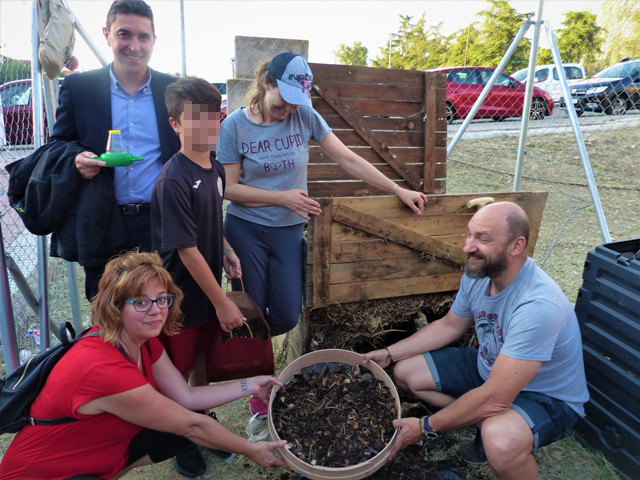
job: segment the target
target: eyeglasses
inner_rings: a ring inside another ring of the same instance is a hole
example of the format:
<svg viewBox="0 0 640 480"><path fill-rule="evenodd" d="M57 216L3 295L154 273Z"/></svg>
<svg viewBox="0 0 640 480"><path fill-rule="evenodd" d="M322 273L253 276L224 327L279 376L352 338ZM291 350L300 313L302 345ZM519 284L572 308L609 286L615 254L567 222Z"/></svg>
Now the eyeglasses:
<svg viewBox="0 0 640 480"><path fill-rule="evenodd" d="M170 307L173 303L174 295L172 294L169 294L153 299L124 300L126 304L132 304L135 310L139 312L145 312L149 311L154 303L161 309L165 309Z"/></svg>

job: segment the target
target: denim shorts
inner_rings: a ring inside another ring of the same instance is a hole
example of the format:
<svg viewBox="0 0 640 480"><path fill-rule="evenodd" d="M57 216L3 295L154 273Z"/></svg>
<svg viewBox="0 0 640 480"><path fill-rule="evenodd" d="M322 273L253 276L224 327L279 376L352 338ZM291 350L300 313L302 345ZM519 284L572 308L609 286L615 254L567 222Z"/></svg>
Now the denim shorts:
<svg viewBox="0 0 640 480"><path fill-rule="evenodd" d="M562 438L578 419L579 415L570 408L566 403L543 394L534 392L522 391L517 396L510 407L521 415L532 430L534 441L533 451ZM478 372L477 365L478 349L473 347L461 348L449 347L423 354L430 370L436 386L437 391L457 398L469 391L482 385L484 381Z"/></svg>

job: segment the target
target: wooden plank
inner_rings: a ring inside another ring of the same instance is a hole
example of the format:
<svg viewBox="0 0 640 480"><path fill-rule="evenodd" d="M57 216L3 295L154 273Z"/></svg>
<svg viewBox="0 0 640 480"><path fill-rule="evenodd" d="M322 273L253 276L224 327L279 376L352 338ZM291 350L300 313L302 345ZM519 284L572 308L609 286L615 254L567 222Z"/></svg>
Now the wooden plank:
<svg viewBox="0 0 640 480"><path fill-rule="evenodd" d="M325 164L309 164L308 167L307 177L309 181L324 180L343 180L352 177L343 169L339 165L335 164L323 163ZM392 180L400 180L399 175L386 164L381 164L377 163L373 164L379 171ZM413 171L416 175L420 175L422 171L422 164L407 164L406 168ZM436 177L442 178L446 173L444 164L436 164Z"/></svg>
<svg viewBox="0 0 640 480"><path fill-rule="evenodd" d="M319 202L323 212L315 218L313 234L314 244L317 250L314 256L313 269L313 306L317 307L328 304L329 297L330 273L331 237L331 230L333 206L332 200L328 199L323 199Z"/></svg>
<svg viewBox="0 0 640 480"><path fill-rule="evenodd" d="M400 279L368 281L349 284L337 284L330 287L329 303L332 304L383 298L397 297L409 295L454 291L458 289L462 272L439 274L426 277L409 277Z"/></svg>
<svg viewBox="0 0 640 480"><path fill-rule="evenodd" d="M404 216L397 218L389 218L384 220L379 217L375 217L399 229L415 231L417 234L429 237L437 237L445 235L455 235L465 232L469 221L472 215L468 214L424 216L418 217L401 203L402 215L407 213L403 210L407 210L412 217ZM332 229L332 242L336 242L357 241L366 238L367 234L355 228L342 224L339 222L334 222Z"/></svg>
<svg viewBox="0 0 640 480"><path fill-rule="evenodd" d="M368 127L364 126L376 139L380 144L389 146L400 147L412 147L423 143L423 132L381 131L372 132ZM369 141L352 129L347 130L333 130L333 132L346 146L350 148L354 146L372 146L375 150L375 146L370 145Z"/></svg>
<svg viewBox="0 0 640 480"><path fill-rule="evenodd" d="M421 254L408 248L382 239L368 236L357 241L339 242L332 241L331 264L346 263L375 260L382 260L410 258L420 262L422 259ZM466 234L453 234L449 235L433 236L435 238L445 242L463 248L466 238ZM309 242L308 248L312 256L313 248L313 242ZM312 257L308 257L308 262L312 264Z"/></svg>
<svg viewBox="0 0 640 480"><path fill-rule="evenodd" d="M422 83L422 72L418 71L391 69L382 69L367 67L337 65L329 64L311 63L310 66L314 76L314 81L332 82L339 81L343 82L347 81L359 83L374 83L391 84L402 83L421 87Z"/></svg>
<svg viewBox="0 0 640 480"><path fill-rule="evenodd" d="M360 116L363 122L374 131L380 130L387 131L411 131L422 132L423 128L422 126L423 122L421 117L417 116L413 117L397 117L375 116ZM332 129L351 129L350 125L340 116L334 113L332 114L326 114L322 117Z"/></svg>
<svg viewBox="0 0 640 480"><path fill-rule="evenodd" d="M544 192L544 195L539 195L531 198L526 207L521 205L525 210L530 221L530 232L528 246L528 252L531 257L533 255L538 238L540 227L543 216L543 212L546 202L547 196L547 192Z"/></svg>
<svg viewBox="0 0 640 480"><path fill-rule="evenodd" d="M338 205L334 215L334 221L339 222L396 243L407 246L421 252L432 255L442 260L463 265L466 261L466 254L458 247L419 233L400 227L393 223L372 216L344 205Z"/></svg>
<svg viewBox="0 0 640 480"><path fill-rule="evenodd" d="M335 93L330 85L316 82L313 86L314 90L330 103L333 108L342 116L365 142L369 145L403 178L415 189L421 188L421 179L418 177L412 177L410 172L404 166L394 155L389 152L389 144L382 141L380 137L376 135L363 123L359 117L353 114L349 106Z"/></svg>
<svg viewBox="0 0 640 480"><path fill-rule="evenodd" d="M347 179L355 178L350 175L337 164L309 164L307 174L308 181L327 180L337 180L341 181ZM386 164L373 164L379 171L392 180L401 180L397 173ZM406 167L420 175L422 167L422 165L409 165Z"/></svg>
<svg viewBox="0 0 640 480"><path fill-rule="evenodd" d="M331 266L331 285L376 280L386 280L410 277L425 277L436 274L459 272L461 269L446 265L441 262L417 259L415 258L397 258L385 260L378 260L333 264Z"/></svg>
<svg viewBox="0 0 640 480"><path fill-rule="evenodd" d="M420 260L420 253L403 246L377 238L371 237L358 241L350 242L334 242L332 245L331 264L360 262L372 260L394 260L408 258L418 261Z"/></svg>
<svg viewBox="0 0 640 480"><path fill-rule="evenodd" d="M424 100L426 113L425 117L423 138L424 142L424 162L423 185L422 189L424 193L433 193L434 189L435 171L435 154L436 140L435 135L437 98L436 85L436 79L433 73L425 72L424 77Z"/></svg>
<svg viewBox="0 0 640 480"><path fill-rule="evenodd" d="M436 106L436 131L441 132L446 139L448 124L446 120L446 98L447 82L445 74L435 74L436 78L436 95L438 99Z"/></svg>
<svg viewBox="0 0 640 480"><path fill-rule="evenodd" d="M419 114L424 115L424 110L421 103L407 102L393 102L370 100L346 100L344 102L350 112L356 116L364 115L373 116L380 116L381 112L386 116L409 116ZM314 109L322 115L335 113L330 104L323 100L316 97L312 102ZM314 82L314 88L319 85Z"/></svg>
<svg viewBox="0 0 640 480"><path fill-rule="evenodd" d="M373 83L332 81L331 85L337 95L344 99L371 99L388 101L393 102L422 102L422 88L405 84L389 84ZM320 81L326 83L326 79L320 79ZM314 79L314 84L318 81Z"/></svg>
<svg viewBox="0 0 640 480"><path fill-rule="evenodd" d="M370 186L364 182L357 181L325 182L308 182L308 191L310 196L315 197L350 197L354 196L359 197L370 195L380 196L385 195L390 195L390 193ZM436 180L436 191L444 191L445 187L445 180ZM402 187L412 189L412 186L404 182L396 182Z"/></svg>
<svg viewBox="0 0 640 480"><path fill-rule="evenodd" d="M547 192L492 192L467 194L427 195L428 202L425 206L425 215L460 214L472 214L476 211L466 208L466 202L474 198L492 196L496 201L511 201L521 206L527 213L532 221L536 218L541 218L540 207L533 209L528 206L541 201L543 206L547 196ZM384 219L391 219L401 217L412 217L416 216L409 210L404 208L400 202L391 197L380 197L378 198L349 198L339 199L339 203Z"/></svg>
<svg viewBox="0 0 640 480"><path fill-rule="evenodd" d="M396 155L403 163L422 163L423 159L423 150L422 146L417 148L398 148L390 147L389 152ZM325 154L319 146L311 145L309 149L309 163L334 163L334 161ZM381 163L385 161L370 147L354 147L352 150L366 160L372 163Z"/></svg>

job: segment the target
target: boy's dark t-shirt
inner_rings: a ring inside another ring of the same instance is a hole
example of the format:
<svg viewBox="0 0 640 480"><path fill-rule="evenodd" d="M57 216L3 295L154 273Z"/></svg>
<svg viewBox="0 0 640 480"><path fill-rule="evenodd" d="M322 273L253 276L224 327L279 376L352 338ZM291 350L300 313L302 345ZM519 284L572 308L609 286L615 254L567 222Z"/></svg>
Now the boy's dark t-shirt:
<svg viewBox="0 0 640 480"><path fill-rule="evenodd" d="M183 290L184 298L181 309L184 315L182 322L185 327L203 326L209 319L215 319L215 309L206 295L198 285L180 259L178 252L179 248L197 247L220 285L222 275L223 239L223 221L222 206L225 183L224 169L216 159L215 152L211 154L212 168L203 168L190 160L179 151L164 165L158 177L153 193L151 208L152 228L152 246L162 257L165 267L171 274L175 283Z"/></svg>

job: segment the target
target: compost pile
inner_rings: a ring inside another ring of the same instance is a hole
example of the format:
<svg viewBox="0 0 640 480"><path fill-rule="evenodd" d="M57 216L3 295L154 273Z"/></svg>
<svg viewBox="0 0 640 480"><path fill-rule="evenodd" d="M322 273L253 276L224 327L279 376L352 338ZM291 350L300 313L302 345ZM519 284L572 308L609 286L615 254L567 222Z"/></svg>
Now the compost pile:
<svg viewBox="0 0 640 480"><path fill-rule="evenodd" d="M339 468L358 464L370 459L380 452L391 439L394 432L392 422L397 416L397 409L393 396L387 387L370 373L368 369L335 362L308 367L293 376L291 380L277 392L272 405L272 419L279 437L288 441L287 448L299 459L312 465Z"/></svg>
<svg viewBox="0 0 640 480"><path fill-rule="evenodd" d="M440 318L448 312L456 293L436 293L339 304L312 310L310 322L310 351L332 348L345 349L363 353L391 344L410 335L427 324ZM455 346L466 346L476 342L471 338L473 332L469 332Z"/></svg>
<svg viewBox="0 0 640 480"><path fill-rule="evenodd" d="M232 330L233 338L256 338L267 339L270 333L267 325L262 319L258 318L248 320L241 326ZM232 338L229 333L222 331L220 335L221 343L225 343L228 339Z"/></svg>

